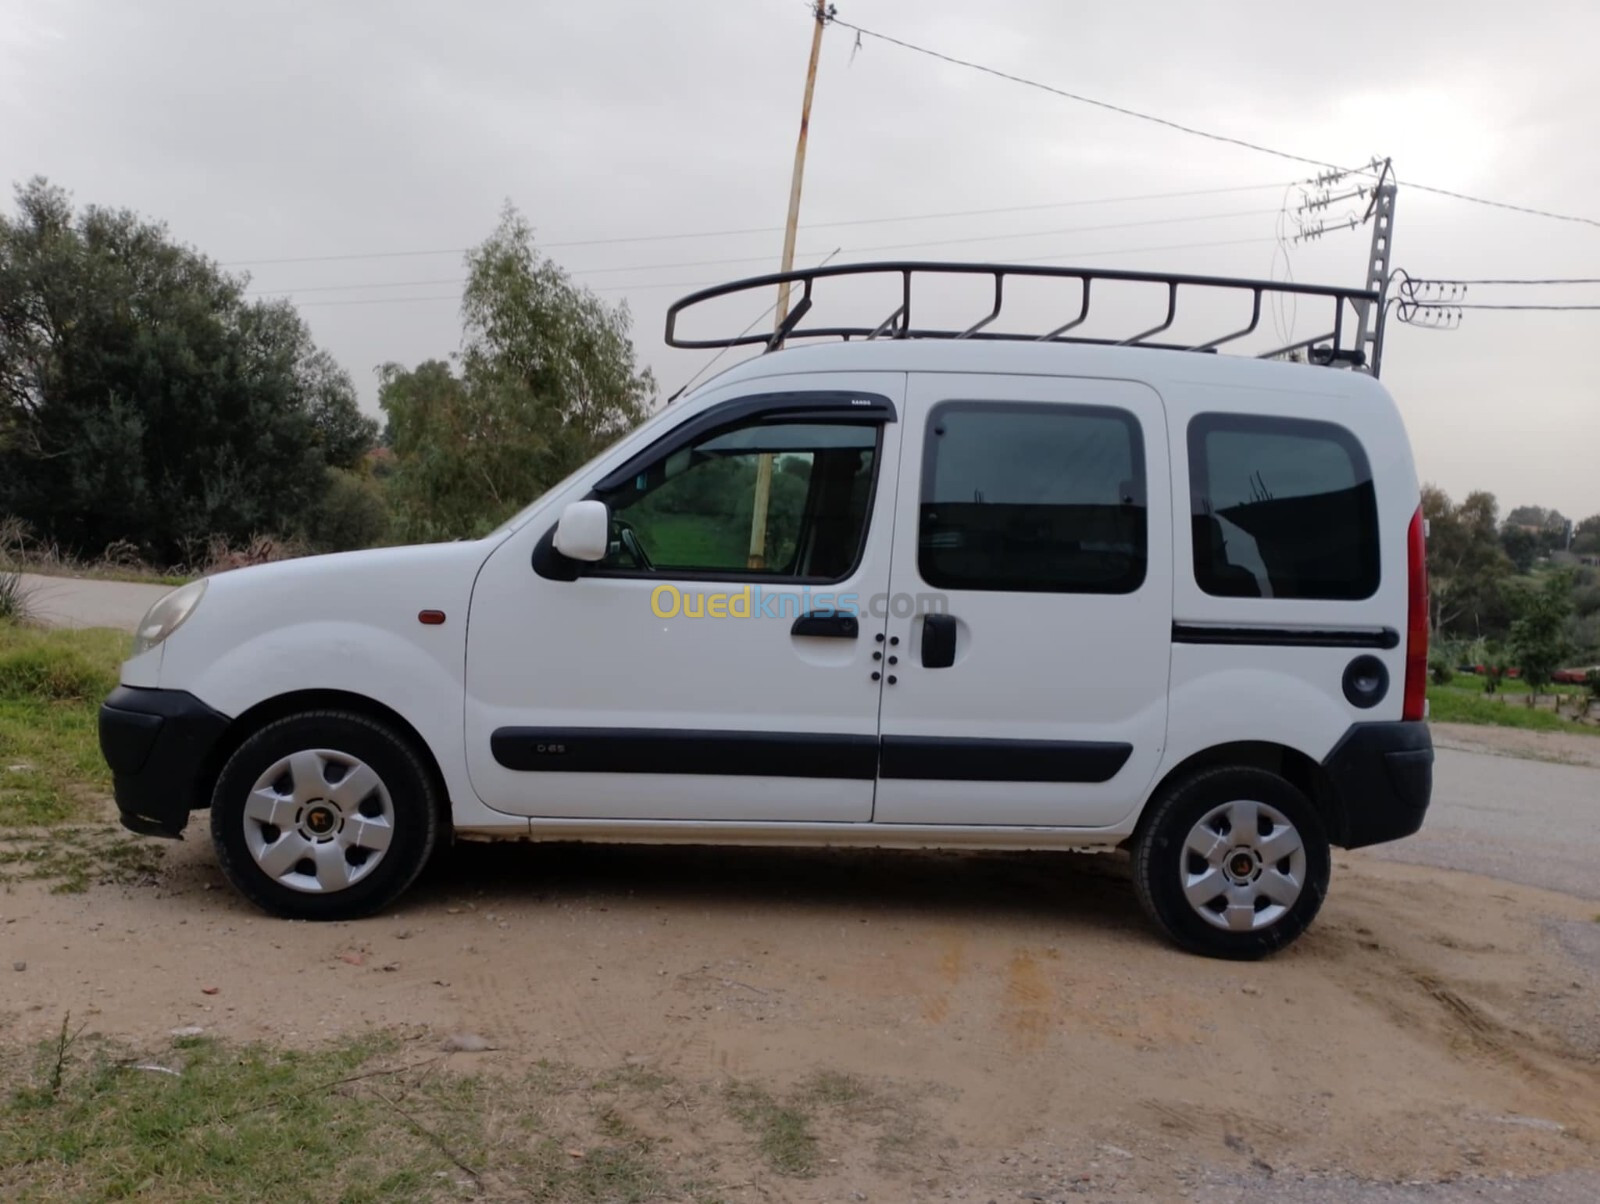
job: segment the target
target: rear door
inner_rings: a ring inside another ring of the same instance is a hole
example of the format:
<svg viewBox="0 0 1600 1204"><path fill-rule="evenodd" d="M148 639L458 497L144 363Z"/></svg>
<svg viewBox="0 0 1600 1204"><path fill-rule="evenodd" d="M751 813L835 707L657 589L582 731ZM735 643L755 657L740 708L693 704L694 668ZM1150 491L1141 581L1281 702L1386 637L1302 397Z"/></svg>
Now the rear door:
<svg viewBox="0 0 1600 1204"><path fill-rule="evenodd" d="M1141 382L1072 378L916 374L908 382L887 616L880 775L874 819L887 823L1101 827L1117 823L1142 801L1161 756L1165 732L1172 610L1170 488L1165 418L1161 396Z"/></svg>

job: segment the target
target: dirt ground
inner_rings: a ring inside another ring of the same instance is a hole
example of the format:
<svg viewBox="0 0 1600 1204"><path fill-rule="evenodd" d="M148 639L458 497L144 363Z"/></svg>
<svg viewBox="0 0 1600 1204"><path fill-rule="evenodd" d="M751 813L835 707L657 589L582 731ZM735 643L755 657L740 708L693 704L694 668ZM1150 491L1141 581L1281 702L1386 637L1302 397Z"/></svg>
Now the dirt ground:
<svg viewBox="0 0 1600 1204"><path fill-rule="evenodd" d="M1203 960L1173 951L1143 924L1120 855L1034 856L466 845L454 851L390 914L363 923L315 925L266 919L227 889L198 830L170 852L158 881L59 896L27 883L0 894L0 1024L16 1039L40 1039L60 1029L64 1012L106 1035L155 1046L188 1025L219 1037L307 1046L387 1027L432 1052L452 1033L481 1034L494 1050L450 1055L456 1064L515 1072L542 1059L589 1067L638 1066L710 1091L746 1081L778 1093L820 1072L848 1071L897 1104L896 1120L835 1125L821 1175L804 1181L730 1170L722 1198L737 1200L1184 1198L1221 1175L1248 1181L1326 1173L1394 1181L1600 1170L1600 922L1591 903L1482 878L1339 853L1330 899L1312 931L1283 956L1252 966ZM688 1096L648 1118L688 1158L715 1148L711 1123Z"/></svg>
<svg viewBox="0 0 1600 1204"><path fill-rule="evenodd" d="M1579 732L1552 732L1478 725L1434 723L1432 729L1436 746L1472 752L1491 753L1564 763L1600 767L1600 738Z"/></svg>

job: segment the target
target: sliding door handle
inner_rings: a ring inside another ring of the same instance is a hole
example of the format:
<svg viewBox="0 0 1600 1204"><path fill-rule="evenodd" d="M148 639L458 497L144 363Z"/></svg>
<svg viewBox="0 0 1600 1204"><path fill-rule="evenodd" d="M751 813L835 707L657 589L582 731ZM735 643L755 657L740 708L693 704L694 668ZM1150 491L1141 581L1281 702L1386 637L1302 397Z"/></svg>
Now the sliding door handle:
<svg viewBox="0 0 1600 1204"><path fill-rule="evenodd" d="M859 637L859 621L854 615L825 612L803 614L797 618L791 628L791 635L826 638L855 639Z"/></svg>
<svg viewBox="0 0 1600 1204"><path fill-rule="evenodd" d="M944 668L954 665L956 651L957 623L955 618L946 614L928 614L923 617L921 645L922 665L927 668Z"/></svg>

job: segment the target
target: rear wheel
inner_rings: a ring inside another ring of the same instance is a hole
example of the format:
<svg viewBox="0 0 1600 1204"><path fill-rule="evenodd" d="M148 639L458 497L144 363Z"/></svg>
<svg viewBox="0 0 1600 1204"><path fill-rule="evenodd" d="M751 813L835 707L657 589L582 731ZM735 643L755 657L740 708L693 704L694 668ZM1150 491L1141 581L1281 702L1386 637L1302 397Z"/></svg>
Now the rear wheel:
<svg viewBox="0 0 1600 1204"><path fill-rule="evenodd" d="M1275 774L1255 768L1227 767L1205 770L1173 786L1152 802L1153 812L1134 849L1134 883L1145 912L1181 947L1210 957L1256 959L1288 945L1310 925L1327 893L1332 857L1324 827L1314 807L1299 789Z"/></svg>
<svg viewBox="0 0 1600 1204"><path fill-rule="evenodd" d="M224 766L210 805L212 837L222 870L239 891L263 909L284 917L331 920L356 918L382 909L408 887L427 862L438 836L440 806L431 776L410 742L386 725L362 715L334 710L298 714L270 723L246 739Z"/></svg>

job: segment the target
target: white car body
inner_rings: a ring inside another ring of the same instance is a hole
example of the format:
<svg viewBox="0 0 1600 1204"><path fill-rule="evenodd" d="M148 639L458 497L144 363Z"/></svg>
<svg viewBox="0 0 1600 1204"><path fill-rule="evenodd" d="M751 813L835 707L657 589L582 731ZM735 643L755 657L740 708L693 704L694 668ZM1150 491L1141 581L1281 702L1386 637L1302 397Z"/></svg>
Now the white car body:
<svg viewBox="0 0 1600 1204"><path fill-rule="evenodd" d="M1416 658L1411 537L1420 495L1403 421L1383 385L1361 372L1175 351L1030 343L896 340L808 346L749 359L657 414L484 540L310 558L219 574L175 633L123 665L125 688L183 692L242 728L309 704L353 706L411 732L436 770L457 837L557 840L1046 848L1120 845L1134 835L1149 802L1186 767L1232 760L1276 769L1313 795L1311 778L1357 726L1407 721L1408 648ZM531 564L565 511L614 471L698 417L749 397L816 393L887 401L863 548L847 578L827 585L763 581L762 593L795 597L825 589L862 599L859 639L792 636L792 618L660 618L650 599L662 581L692 607L702 595L737 593L741 583L670 575L544 577ZM1143 579L1129 592L939 590L919 576L919 512L931 413L953 400L974 406L1090 407L1131 418L1144 459L1142 498L1147 546ZM1187 431L1198 416L1217 414L1334 423L1366 453L1378 524L1377 588L1361 599L1213 595L1198 585ZM698 772L561 767L560 732L674 733L707 752ZM826 757L866 748L884 760L875 774L802 776L803 749L783 773L730 772L715 759L743 733L781 750L783 738L828 737ZM999 754L1011 743L1022 749L1128 749L1113 773L1054 773L1035 781ZM920 662L925 615L895 612L937 593L955 623L955 663L930 669ZM1381 663L1384 688L1357 703L1339 684L1356 655ZM1365 843L1323 798L1334 842ZM206 805L215 764L199 775L194 807ZM945 771L903 768L928 749Z"/></svg>

